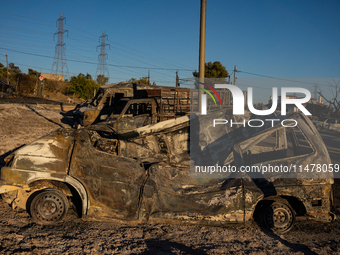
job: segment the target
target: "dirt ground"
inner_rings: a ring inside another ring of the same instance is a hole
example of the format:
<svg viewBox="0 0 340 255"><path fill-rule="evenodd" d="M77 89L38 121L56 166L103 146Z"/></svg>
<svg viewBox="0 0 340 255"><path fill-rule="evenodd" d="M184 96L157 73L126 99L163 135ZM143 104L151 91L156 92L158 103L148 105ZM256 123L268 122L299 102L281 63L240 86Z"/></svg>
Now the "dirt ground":
<svg viewBox="0 0 340 255"><path fill-rule="evenodd" d="M118 225L108 222L94 222L79 219L71 209L65 221L53 226L43 226L33 223L26 211L16 212L0 199L0 254L7 254L148 254L340 254L340 182L337 178L335 197L337 220L331 223L299 222L289 233L278 235L263 230L254 223L243 225L232 225L226 228L222 228L202 226L170 225L163 224L155 225L142 225L136 226ZM16 149L58 128L67 127L72 123L65 113L54 111L32 104L0 104L0 168L4 165L3 158Z"/></svg>

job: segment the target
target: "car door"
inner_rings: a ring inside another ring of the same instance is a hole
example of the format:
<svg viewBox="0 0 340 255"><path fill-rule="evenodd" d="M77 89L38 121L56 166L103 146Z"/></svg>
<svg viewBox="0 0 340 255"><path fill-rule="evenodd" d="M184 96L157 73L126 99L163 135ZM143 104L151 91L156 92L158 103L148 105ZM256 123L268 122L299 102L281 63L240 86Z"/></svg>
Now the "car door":
<svg viewBox="0 0 340 255"><path fill-rule="evenodd" d="M223 179L211 178L204 179L190 177L190 168L182 165L157 164L152 166L149 170L149 178L146 183L143 194L142 209L143 217L148 218L150 222L163 222L168 220L189 222L196 222L217 225L232 222L244 222L244 202L242 188L242 179L227 178Z"/></svg>
<svg viewBox="0 0 340 255"><path fill-rule="evenodd" d="M111 133L84 129L80 133L76 141L71 161L70 170L69 174L82 182L86 188L90 199L90 207L88 210L88 215L106 217L112 217L120 219L135 219L139 204L140 190L147 177L145 170L138 160L119 156L117 153L119 144L117 139Z"/></svg>
<svg viewBox="0 0 340 255"><path fill-rule="evenodd" d="M240 147L242 156L244 159L244 166L249 167L244 169L243 183L245 200L245 220L250 218L258 201L265 197L280 196L294 197L302 201L312 200L317 198L321 199L319 194L316 196L308 192L307 185L315 185L314 190L318 190L317 184L321 184L324 180L333 178L333 173L322 170L320 166L328 166L330 160L325 146L320 135L316 130L311 121L301 115L295 115L294 118L297 125L287 126L284 127L279 125L242 142L236 145ZM314 178L314 184L308 181L313 181ZM327 202L328 197L325 196ZM309 207L311 205L306 202Z"/></svg>
<svg viewBox="0 0 340 255"><path fill-rule="evenodd" d="M242 180L233 178L231 173L226 173L219 178L205 178L201 176L196 176L191 172L189 154L188 133L189 131L188 126L184 126L162 134L161 145L164 151L166 150L168 154L168 162L161 163L152 165L149 169L149 177L146 183L143 194L143 207L147 218L151 221L158 221L171 220L189 222L196 222L219 225L228 222L244 222L244 201L242 189ZM233 165L233 158L231 157L229 164Z"/></svg>

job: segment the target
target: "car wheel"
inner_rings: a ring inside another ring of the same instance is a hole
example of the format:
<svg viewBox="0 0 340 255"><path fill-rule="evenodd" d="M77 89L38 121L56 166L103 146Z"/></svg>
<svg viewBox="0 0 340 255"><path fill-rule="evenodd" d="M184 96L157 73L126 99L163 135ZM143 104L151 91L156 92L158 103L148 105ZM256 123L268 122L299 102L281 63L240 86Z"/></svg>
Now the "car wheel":
<svg viewBox="0 0 340 255"><path fill-rule="evenodd" d="M68 202L67 198L63 193L58 190L52 189L47 189L40 192L34 196L29 206L30 214L34 221L39 224L52 224L59 221L63 219L67 212L68 208Z"/></svg>
<svg viewBox="0 0 340 255"><path fill-rule="evenodd" d="M295 217L294 212L291 207L287 204L282 202L274 202L268 206L265 210L264 217L264 221L265 225L267 228L272 230L272 231L281 233L288 232L293 226L295 222Z"/></svg>

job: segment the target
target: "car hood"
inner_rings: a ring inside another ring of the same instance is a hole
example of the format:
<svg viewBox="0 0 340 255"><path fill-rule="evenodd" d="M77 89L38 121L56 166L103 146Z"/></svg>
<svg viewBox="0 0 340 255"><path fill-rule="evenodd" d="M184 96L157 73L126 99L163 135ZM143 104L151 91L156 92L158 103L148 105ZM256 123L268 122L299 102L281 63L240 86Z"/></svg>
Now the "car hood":
<svg viewBox="0 0 340 255"><path fill-rule="evenodd" d="M49 172L64 173L66 174L68 171L69 161L71 156L71 152L74 144L75 138L77 135L77 130L69 129L59 129L37 140L32 143L21 148L15 151L11 156L13 156L13 161L11 167L15 169L26 170L32 170Z"/></svg>

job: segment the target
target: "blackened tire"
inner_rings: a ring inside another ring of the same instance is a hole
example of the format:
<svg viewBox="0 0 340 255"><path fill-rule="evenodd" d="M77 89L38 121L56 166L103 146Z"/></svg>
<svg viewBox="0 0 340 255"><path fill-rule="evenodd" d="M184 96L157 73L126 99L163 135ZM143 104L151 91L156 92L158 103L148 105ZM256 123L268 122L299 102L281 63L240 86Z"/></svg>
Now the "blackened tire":
<svg viewBox="0 0 340 255"><path fill-rule="evenodd" d="M290 206L290 205L284 202L274 202L269 205L266 208L264 212L263 219L264 223L266 227L274 232L280 233L284 233L287 232L292 229L293 226L295 222L295 214L293 210Z"/></svg>
<svg viewBox="0 0 340 255"><path fill-rule="evenodd" d="M39 192L35 194L29 206L29 212L32 218L35 222L39 224L48 225L53 224L62 220L66 214L68 209L68 202L67 198L61 191L54 189L47 189Z"/></svg>

